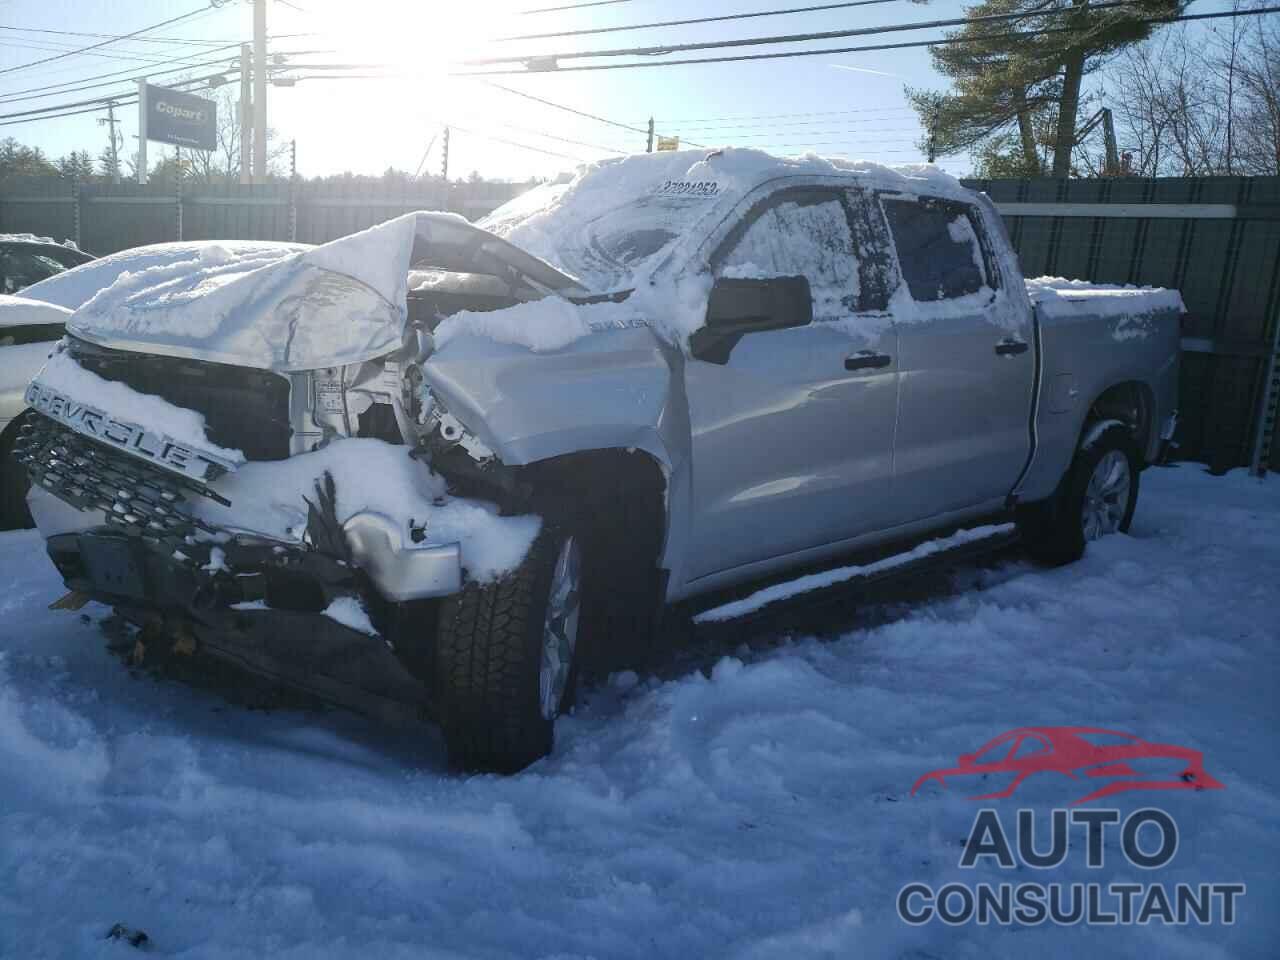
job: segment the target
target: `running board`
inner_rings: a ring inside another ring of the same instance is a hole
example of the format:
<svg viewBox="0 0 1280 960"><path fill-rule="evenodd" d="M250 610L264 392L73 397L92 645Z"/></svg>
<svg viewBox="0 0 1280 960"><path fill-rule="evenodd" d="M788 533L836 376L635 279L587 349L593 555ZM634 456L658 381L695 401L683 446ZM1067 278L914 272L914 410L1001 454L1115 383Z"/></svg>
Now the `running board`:
<svg viewBox="0 0 1280 960"><path fill-rule="evenodd" d="M771 584L737 599L701 610L692 616L693 624L700 630L731 624L737 626L760 619L769 618L782 611L840 602L869 585L888 580L908 577L925 571L948 566L1010 546L1018 540L1014 523L1004 523L959 530L948 536L923 542L908 550L865 563L837 567Z"/></svg>

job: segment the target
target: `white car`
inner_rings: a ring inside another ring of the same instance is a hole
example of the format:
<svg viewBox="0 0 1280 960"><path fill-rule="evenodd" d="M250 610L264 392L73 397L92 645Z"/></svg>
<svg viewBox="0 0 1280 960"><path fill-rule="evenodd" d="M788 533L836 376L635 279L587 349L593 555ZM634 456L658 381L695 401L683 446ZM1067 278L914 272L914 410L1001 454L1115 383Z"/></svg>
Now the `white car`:
<svg viewBox="0 0 1280 960"><path fill-rule="evenodd" d="M181 242L150 245L122 251L55 274L22 289L21 296L0 295L0 530L32 526L25 500L27 485L25 473L12 464L9 454L19 426L27 384L49 356L53 346L63 336L66 318L101 290L113 284L122 273L194 263L211 248L209 242ZM238 257L306 249L309 245L254 241L228 241L218 245Z"/></svg>

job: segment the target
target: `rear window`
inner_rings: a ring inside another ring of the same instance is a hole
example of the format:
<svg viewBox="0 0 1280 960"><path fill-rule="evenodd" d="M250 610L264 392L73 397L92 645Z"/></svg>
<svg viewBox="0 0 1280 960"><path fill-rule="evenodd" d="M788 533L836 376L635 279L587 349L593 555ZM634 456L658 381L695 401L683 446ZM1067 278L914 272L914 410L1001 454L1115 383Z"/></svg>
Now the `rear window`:
<svg viewBox="0 0 1280 960"><path fill-rule="evenodd" d="M931 302L957 298L978 292L989 286L982 250L971 212L962 204L903 198L883 198L883 206L893 239L903 277L913 299L919 302Z"/></svg>

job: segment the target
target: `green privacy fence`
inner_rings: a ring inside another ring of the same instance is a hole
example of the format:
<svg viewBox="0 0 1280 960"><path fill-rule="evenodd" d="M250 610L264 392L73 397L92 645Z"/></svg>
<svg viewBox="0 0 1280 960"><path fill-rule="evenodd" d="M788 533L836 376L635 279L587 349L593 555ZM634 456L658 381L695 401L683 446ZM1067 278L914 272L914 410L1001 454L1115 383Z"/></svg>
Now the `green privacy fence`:
<svg viewBox="0 0 1280 960"><path fill-rule="evenodd" d="M1280 363L1276 359L1280 307L1280 177L1063 179L966 181L969 186L988 192L1004 216L1026 276L1056 275L1102 282L1148 284L1180 289L1187 306L1178 439L1181 456L1202 460L1219 469L1245 465L1280 467L1280 441L1273 443L1280 392ZM75 240L84 249L100 255L143 244L184 239L253 239L325 242L415 209L449 210L476 219L523 191L523 185L494 183L402 184L348 182L186 186L181 192L158 184L79 184L55 178L10 180L0 184L0 232L25 232Z"/></svg>
<svg viewBox="0 0 1280 960"><path fill-rule="evenodd" d="M408 184L355 182L188 185L179 190L161 184L80 184L56 178L9 180L0 185L0 232L28 232L57 239L74 239L82 249L101 255L144 244L178 240L221 239L252 239L322 243L414 210L448 210L475 219L485 214L525 190L525 185L504 183Z"/></svg>
<svg viewBox="0 0 1280 960"><path fill-rule="evenodd" d="M1280 444L1274 443L1280 372L1276 357L1280 310L1280 177L1206 177L1194 178L1064 180L1058 179L966 181L967 185L988 193L1005 219L1026 276L1051 275L1105 282L1163 286L1180 290L1188 311L1184 324L1179 441L1181 455L1205 461L1218 470L1243 465L1280 468Z"/></svg>

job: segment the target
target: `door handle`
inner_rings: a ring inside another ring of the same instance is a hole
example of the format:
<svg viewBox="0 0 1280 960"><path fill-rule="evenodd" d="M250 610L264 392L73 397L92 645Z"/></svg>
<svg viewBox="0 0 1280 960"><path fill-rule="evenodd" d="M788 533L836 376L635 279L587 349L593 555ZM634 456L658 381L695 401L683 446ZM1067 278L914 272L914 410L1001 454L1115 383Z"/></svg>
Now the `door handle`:
<svg viewBox="0 0 1280 960"><path fill-rule="evenodd" d="M882 368L887 366L893 361L889 355L878 354L873 351L865 350L847 356L844 362L845 369L850 371L857 370Z"/></svg>
<svg viewBox="0 0 1280 960"><path fill-rule="evenodd" d="M995 349L996 354L1003 356L1009 356L1018 355L1024 353L1030 348L1028 342L1011 339L1005 339L996 344Z"/></svg>

